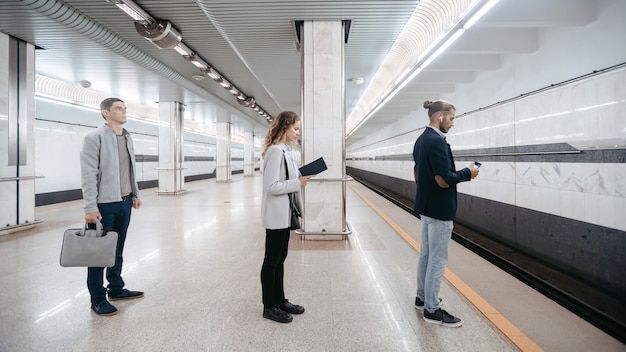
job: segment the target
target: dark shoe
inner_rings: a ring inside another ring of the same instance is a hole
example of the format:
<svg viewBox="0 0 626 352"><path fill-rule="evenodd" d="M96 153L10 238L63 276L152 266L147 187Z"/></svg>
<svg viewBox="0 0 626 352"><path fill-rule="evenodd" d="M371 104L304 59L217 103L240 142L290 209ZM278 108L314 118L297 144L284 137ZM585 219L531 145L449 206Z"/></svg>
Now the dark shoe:
<svg viewBox="0 0 626 352"><path fill-rule="evenodd" d="M272 307L274 308L264 308L263 315L264 318L272 320L277 322L284 323L290 323L293 319L291 315L277 307Z"/></svg>
<svg viewBox="0 0 626 352"><path fill-rule="evenodd" d="M109 299L113 301L116 300L131 299L140 298L144 296L144 293L140 291L132 291L125 289L122 290L122 291L114 293L110 292L108 294Z"/></svg>
<svg viewBox="0 0 626 352"><path fill-rule="evenodd" d="M441 309L437 309L434 313L430 313L427 309L424 309L424 314L423 319L429 323L440 324L444 326L451 327L458 327L462 325L462 321L458 318Z"/></svg>
<svg viewBox="0 0 626 352"><path fill-rule="evenodd" d="M288 313L293 314L303 314L305 311L304 307L303 307L299 305L295 305L291 303L287 300L286 300L278 307L282 310Z"/></svg>
<svg viewBox="0 0 626 352"><path fill-rule="evenodd" d="M104 316L110 316L118 314L119 312L117 309L106 300L105 300L98 304L93 304L92 302L91 308L93 311L99 315Z"/></svg>
<svg viewBox="0 0 626 352"><path fill-rule="evenodd" d="M423 301L417 297L415 299L415 308L418 309L423 309L424 307L424 301ZM442 303L442 299L440 298L439 297L439 301L440 305Z"/></svg>

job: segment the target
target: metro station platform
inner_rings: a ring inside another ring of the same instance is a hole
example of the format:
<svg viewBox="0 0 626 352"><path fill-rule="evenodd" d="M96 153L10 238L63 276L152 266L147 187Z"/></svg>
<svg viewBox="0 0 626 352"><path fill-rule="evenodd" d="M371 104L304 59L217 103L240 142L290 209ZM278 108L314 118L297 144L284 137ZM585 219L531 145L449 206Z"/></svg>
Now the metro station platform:
<svg viewBox="0 0 626 352"><path fill-rule="evenodd" d="M153 188L141 191L142 209L134 210L124 252L124 278L128 289L145 291L145 298L111 302L121 311L117 316L101 317L91 311L86 286L86 268L60 268L59 256L64 229L82 227L82 200L37 208L37 218L44 221L32 230L0 236L0 351L429 351L626 351L624 345L455 242L450 245L448 268L442 287L443 308L464 320L462 327L452 328L426 323L414 305L420 226L418 219L356 182L349 182L347 188L347 216L353 232L346 240L308 236L303 240L293 232L285 268L285 291L291 302L303 305L307 311L288 324L281 324L262 318L260 271L264 253L264 233L259 216L263 177L259 173L251 178L236 174L230 183L218 183L213 179L186 183L187 192L177 195L157 195Z"/></svg>

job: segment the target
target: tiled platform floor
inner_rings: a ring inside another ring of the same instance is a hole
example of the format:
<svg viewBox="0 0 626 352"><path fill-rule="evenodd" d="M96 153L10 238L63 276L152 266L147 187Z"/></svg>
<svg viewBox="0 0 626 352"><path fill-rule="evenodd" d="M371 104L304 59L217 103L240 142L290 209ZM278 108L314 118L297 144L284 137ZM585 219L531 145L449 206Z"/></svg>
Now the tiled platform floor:
<svg viewBox="0 0 626 352"><path fill-rule="evenodd" d="M302 240L293 233L286 265L286 291L290 301L306 306L307 312L289 324L280 324L262 318L261 290L259 274L263 256L264 234L259 215L262 176L235 175L231 183L217 183L214 179L187 183L188 192L175 196L157 195L153 189L142 191L143 207L134 211L125 250L124 278L129 289L145 290L145 298L113 302L122 313L111 317L100 317L91 312L85 286L86 268L61 268L58 263L63 229L82 226L82 201L37 208L37 214L44 222L33 229L0 237L0 351L388 351L516 351L516 347L448 283L444 282L441 293L447 310L463 319L464 325L457 329L426 324L413 306L417 252L348 187L347 214L354 233L346 240ZM599 351L624 351L625 347L453 242L448 267L506 314L519 315L520 329L547 351L588 351L590 345ZM419 240L419 221L356 183L351 184L407 231Z"/></svg>

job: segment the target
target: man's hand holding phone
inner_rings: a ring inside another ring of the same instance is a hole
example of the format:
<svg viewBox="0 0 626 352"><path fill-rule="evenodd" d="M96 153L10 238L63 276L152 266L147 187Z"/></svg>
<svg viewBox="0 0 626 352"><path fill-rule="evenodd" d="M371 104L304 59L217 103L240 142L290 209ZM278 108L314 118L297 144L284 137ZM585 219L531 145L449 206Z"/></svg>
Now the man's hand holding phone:
<svg viewBox="0 0 626 352"><path fill-rule="evenodd" d="M482 165L480 162L475 161L470 164L469 169L471 173L471 179L473 179L477 176L479 172L478 168Z"/></svg>

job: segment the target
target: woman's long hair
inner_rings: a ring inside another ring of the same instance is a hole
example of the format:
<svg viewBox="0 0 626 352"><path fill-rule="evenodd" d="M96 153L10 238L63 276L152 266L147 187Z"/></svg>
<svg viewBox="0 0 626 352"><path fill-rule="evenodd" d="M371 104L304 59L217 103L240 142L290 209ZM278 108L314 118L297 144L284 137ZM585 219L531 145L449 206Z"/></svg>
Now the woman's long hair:
<svg viewBox="0 0 626 352"><path fill-rule="evenodd" d="M283 138L287 129L295 123L301 119L295 112L289 111L284 111L279 113L273 121L266 135L265 140L264 147L262 153L262 157L264 157L268 148L272 145L276 144L282 141Z"/></svg>

